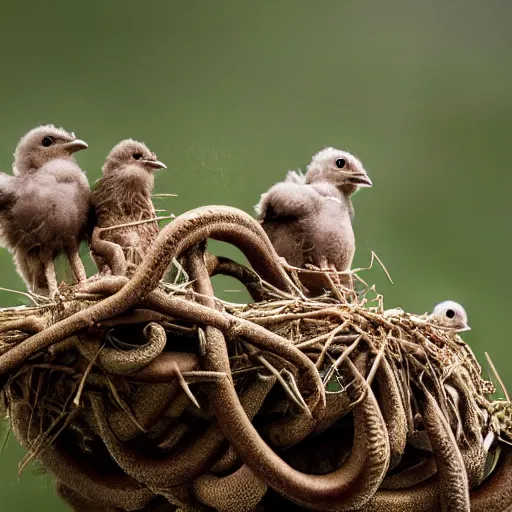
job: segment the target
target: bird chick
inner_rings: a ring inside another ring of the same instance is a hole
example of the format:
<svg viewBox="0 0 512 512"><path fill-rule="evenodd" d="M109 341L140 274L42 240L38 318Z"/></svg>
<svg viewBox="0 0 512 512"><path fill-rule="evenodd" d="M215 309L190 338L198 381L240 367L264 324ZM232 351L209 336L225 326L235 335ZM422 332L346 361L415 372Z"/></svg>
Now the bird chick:
<svg viewBox="0 0 512 512"><path fill-rule="evenodd" d="M74 134L52 125L46 125L35 128L22 137L14 153L13 176L0 172L0 244L5 247L13 254L17 270L29 289L36 293L54 297L58 292L54 260L61 253L66 255L70 264L74 280L80 282L86 279L85 269L79 255L79 245L85 236L90 202L90 188L85 174L73 158L74 153L88 147L85 142L76 138Z"/></svg>
<svg viewBox="0 0 512 512"><path fill-rule="evenodd" d="M256 210L259 220L278 254L290 265L303 268L307 265L338 271L346 271L350 269L355 251L355 240L352 224L354 213L351 197L360 187L371 187L372 183L361 162L353 155L345 151L329 147L314 155L305 175L290 171L284 181L273 186L262 196ZM311 293L321 292L321 280L317 275L313 281L305 275L300 278ZM348 276L344 276L343 283L350 283ZM335 280L342 281L334 275Z"/></svg>
<svg viewBox="0 0 512 512"><path fill-rule="evenodd" d="M445 301L436 305L431 314L429 315L428 320L432 323L441 327L459 332L472 330L468 324L468 320L466 312L463 306L453 301Z"/></svg>
<svg viewBox="0 0 512 512"><path fill-rule="evenodd" d="M92 202L95 219L95 227L90 242L91 254L101 274L109 271L116 275L123 275L141 263L146 253L159 233L159 227L156 221L113 229L104 228L157 218L151 196L154 186L154 171L166 167L145 144L128 138L116 145L107 157L102 169L103 175L97 182L92 193Z"/></svg>

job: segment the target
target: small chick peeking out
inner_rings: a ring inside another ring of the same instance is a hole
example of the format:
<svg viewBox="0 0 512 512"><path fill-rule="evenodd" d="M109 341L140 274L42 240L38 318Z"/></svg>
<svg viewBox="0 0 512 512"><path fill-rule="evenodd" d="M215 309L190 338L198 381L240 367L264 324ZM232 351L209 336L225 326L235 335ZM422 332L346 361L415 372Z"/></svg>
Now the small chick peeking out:
<svg viewBox="0 0 512 512"><path fill-rule="evenodd" d="M372 187L372 182L359 159L345 151L329 147L314 155L305 175L292 171L288 172L285 181L275 185L262 195L260 201L256 207L258 218L278 254L290 265L302 268L312 265L321 269L342 272L350 270L355 251L355 238L352 226L354 210L350 197L362 187ZM324 276L300 274L301 281L312 294L322 293L325 283ZM350 285L350 276L333 274L332 279L340 284Z"/></svg>
<svg viewBox="0 0 512 512"><path fill-rule="evenodd" d="M85 270L79 255L79 245L85 237L90 203L90 188L85 174L75 161L73 156L75 152L85 149L89 146L73 134L51 125L34 128L22 137L14 153L13 176L0 172L0 244L5 247L13 254L17 270L30 291L53 298L59 293L53 260L62 253L67 256L75 282L83 282L86 278Z"/></svg>
<svg viewBox="0 0 512 512"><path fill-rule="evenodd" d="M444 302L437 304L429 317L429 321L434 324L447 329L453 330L456 332L462 332L472 330L468 324L468 320L466 312L463 306L456 302L452 301L444 301Z"/></svg>
<svg viewBox="0 0 512 512"><path fill-rule="evenodd" d="M107 157L103 169L103 175L97 182L92 193L92 203L95 219L95 226L90 242L91 254L101 274L110 273L117 275L124 275L140 264L159 232L159 227L157 221L108 230L104 229L112 226L153 219L157 217L151 197L154 186L154 171L167 168L145 144L128 138L116 145Z"/></svg>

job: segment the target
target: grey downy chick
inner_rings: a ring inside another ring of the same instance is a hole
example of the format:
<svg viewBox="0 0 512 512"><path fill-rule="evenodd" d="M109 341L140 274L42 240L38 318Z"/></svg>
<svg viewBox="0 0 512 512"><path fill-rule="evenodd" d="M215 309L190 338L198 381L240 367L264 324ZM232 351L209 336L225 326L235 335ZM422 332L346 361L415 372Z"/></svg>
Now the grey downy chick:
<svg viewBox="0 0 512 512"><path fill-rule="evenodd" d="M441 327L459 332L468 331L471 329L468 323L468 319L467 314L463 306L456 302L452 301L445 301L436 305L432 312L428 318L430 322Z"/></svg>
<svg viewBox="0 0 512 512"><path fill-rule="evenodd" d="M90 188L85 174L73 158L74 152L88 148L87 144L74 135L52 125L36 127L22 137L14 153L13 176L0 172L0 243L13 254L17 270L29 289L38 294L49 295L52 299L58 292L54 260L61 253L66 255L70 264L74 280L80 282L86 279L85 269L79 255L79 245L85 236L90 204Z"/></svg>
<svg viewBox="0 0 512 512"><path fill-rule="evenodd" d="M156 213L151 197L154 186L154 171L166 167L145 144L128 138L116 145L107 157L102 169L103 175L96 183L92 193L92 198L95 226L90 242L91 254L101 273L110 272L117 275L124 275L129 270L140 264L159 232L159 227L156 221L109 230L103 230L108 227L156 218Z"/></svg>
<svg viewBox="0 0 512 512"><path fill-rule="evenodd" d="M353 155L345 151L329 147L314 155L305 175L290 170L284 182L275 185L262 195L256 210L259 220L278 254L290 265L303 268L308 264L324 269L346 271L350 269L355 251L355 240L352 224L354 213L351 197L360 187L371 187L372 183L361 162ZM304 276L300 278L311 293L321 293L323 280L318 277L308 279ZM344 284L350 283L350 279L344 278Z"/></svg>

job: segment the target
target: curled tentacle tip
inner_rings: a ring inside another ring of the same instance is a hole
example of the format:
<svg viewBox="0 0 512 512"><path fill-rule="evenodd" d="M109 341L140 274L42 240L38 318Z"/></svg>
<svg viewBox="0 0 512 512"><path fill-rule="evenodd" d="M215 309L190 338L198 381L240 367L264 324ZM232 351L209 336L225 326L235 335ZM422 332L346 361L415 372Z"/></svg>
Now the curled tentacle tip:
<svg viewBox="0 0 512 512"><path fill-rule="evenodd" d="M149 340L153 334L160 334L164 333L165 335L165 329L159 324L155 322L150 322L144 327L143 332L144 337Z"/></svg>

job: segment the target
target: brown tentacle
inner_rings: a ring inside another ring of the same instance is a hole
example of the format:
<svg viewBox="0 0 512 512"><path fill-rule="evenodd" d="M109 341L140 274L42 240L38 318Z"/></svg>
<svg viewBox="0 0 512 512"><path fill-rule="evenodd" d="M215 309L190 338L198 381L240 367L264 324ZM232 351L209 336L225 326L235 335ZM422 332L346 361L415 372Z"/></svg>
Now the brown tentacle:
<svg viewBox="0 0 512 512"><path fill-rule="evenodd" d="M217 424L213 423L202 435L197 437L185 448L164 458L157 458L147 453L136 450L127 443L120 442L114 434L109 423L102 397L91 393L89 397L92 406L95 419L102 438L114 459L126 472L138 480L144 482L153 487L161 487L178 485L190 481L208 469L219 456L225 440L221 430ZM276 381L272 378L265 378L257 381L241 394L241 402L244 409L251 418L257 413L265 397Z"/></svg>
<svg viewBox="0 0 512 512"><path fill-rule="evenodd" d="M269 439L273 447L283 448L292 446L300 442L313 432L320 433L328 429L335 423L348 413L350 409L351 401L347 393L344 391L337 393L330 393L326 394L326 404L325 408L317 408L314 413L313 417L302 414L296 417L286 417L275 421L268 425L263 426L261 430L265 437Z"/></svg>
<svg viewBox="0 0 512 512"><path fill-rule="evenodd" d="M238 336L244 338L250 339L251 343L271 352L295 365L300 370L304 388L313 388L308 401L310 410L314 409L320 401L324 402L323 385L315 366L306 355L290 344L288 340L246 320L235 317L183 299L171 298L160 292L152 292L146 297L145 301L148 306L167 315L218 328L228 337ZM87 314L77 313L47 329L43 338L31 337L23 344L13 348L6 354L15 354L7 361L0 356L0 374L2 371L2 360L10 367L15 365L30 354L69 336L74 332L85 327ZM123 277L105 278L100 282L87 283L87 291L93 293L116 294L129 281L124 276Z"/></svg>
<svg viewBox="0 0 512 512"><path fill-rule="evenodd" d="M385 490L391 490L411 488L426 481L437 473L437 466L434 457L430 457L420 461L419 463L402 471L386 477L381 484L380 489Z"/></svg>
<svg viewBox="0 0 512 512"><path fill-rule="evenodd" d="M55 484L55 489L57 494L66 504L70 506L73 511L78 512L123 512L122 510L116 507L104 506L96 503L84 497L69 487L57 480Z"/></svg>
<svg viewBox="0 0 512 512"><path fill-rule="evenodd" d="M150 382L154 383L161 382L173 382L177 376L177 368L183 373L195 370L199 367L198 357L195 354L183 352L164 352L159 355L148 365L142 369L134 373L129 376L130 380L140 382Z"/></svg>
<svg viewBox="0 0 512 512"><path fill-rule="evenodd" d="M373 497L362 507L356 510L359 512L441 512L441 506L439 500L439 486L436 480L432 479L417 486L403 490L389 490L377 491Z"/></svg>
<svg viewBox="0 0 512 512"><path fill-rule="evenodd" d="M351 401L347 393L343 392L339 392L335 393L328 393L326 396L326 407L317 416L317 420L318 422L315 428L315 433L321 433L327 430L338 421L344 417L349 411L351 407Z"/></svg>
<svg viewBox="0 0 512 512"><path fill-rule="evenodd" d="M339 510L347 510L365 503L374 493L383 479L389 463L389 447L386 427L371 390L350 361L346 360L354 377L367 393L355 410L354 416L355 430L353 449L348 461L339 469L327 475L318 476L305 474L295 470L287 464L265 444L249 420L241 407L236 393L229 379L219 381L218 385L209 389L209 394L218 420L226 436L238 452L248 467L262 480L293 501L318 509ZM208 370L229 372L229 363L224 338L218 329L208 329L207 334L207 348L205 356L205 365ZM205 295L211 285L208 279L202 278L206 274L205 269L195 277L199 292ZM196 256L195 262L198 267L205 262Z"/></svg>
<svg viewBox="0 0 512 512"><path fill-rule="evenodd" d="M439 475L439 491L443 509L452 512L470 512L469 487L464 462L451 429L438 404L428 390L424 389L425 399L423 415L424 423L432 444Z"/></svg>
<svg viewBox="0 0 512 512"><path fill-rule="evenodd" d="M177 446L185 437L192 430L191 426L188 422L180 421L175 421L170 427L168 431L163 433L160 440L159 439L158 448L166 452L169 452Z"/></svg>
<svg viewBox="0 0 512 512"><path fill-rule="evenodd" d="M222 257L218 257L207 252L205 256L208 272L210 276L223 275L232 277L242 283L250 294L252 298L255 302L259 302L268 299L269 295L264 286L261 279L257 273L250 269L228 258Z"/></svg>
<svg viewBox="0 0 512 512"><path fill-rule="evenodd" d="M49 471L62 483L89 500L106 506L117 507L127 511L134 511L145 507L154 497L153 493L144 486L122 472L114 470L111 464L99 464L97 459L92 459L77 450L72 450L70 444L61 445L58 438L55 443L48 446L38 456L45 468ZM39 431L30 421L31 413L28 405L20 401L16 401L11 404L11 409L13 430L17 438L23 446L29 449L31 444L28 437L35 439Z"/></svg>
<svg viewBox="0 0 512 512"><path fill-rule="evenodd" d="M80 330L110 317L117 316L134 306L146 295L156 288L173 259L189 248L209 238L232 243L244 253L258 273L267 281L281 289L288 291L292 290L289 278L278 261L278 257L268 238L259 224L247 214L235 208L215 206L198 208L182 215L169 224L161 231L144 260L132 277L119 292L63 320L32 336L23 343L16 346L0 356L0 374L8 372L37 352L56 342L66 338Z"/></svg>
<svg viewBox="0 0 512 512"><path fill-rule="evenodd" d="M388 490L378 491L358 512L431 512L441 510L439 499L439 483L437 479L432 479L420 485L397 491ZM507 512L512 506L512 495L510 491L512 480L512 448L507 445L503 445L503 449L497 466L492 474L477 488L470 492L470 512L495 512L502 511Z"/></svg>
<svg viewBox="0 0 512 512"><path fill-rule="evenodd" d="M193 485L193 490L197 499L204 504L220 512L250 512L257 506L267 491L267 485L257 478L251 470L246 465L242 465L238 470L231 474L223 477L218 477L214 475L210 474L203 475L196 479Z"/></svg>
<svg viewBox="0 0 512 512"><path fill-rule="evenodd" d="M246 392L245 397L245 401L246 405L241 401L248 418L252 420L260 410L263 403L266 398L275 384L277 379L273 376L266 377L260 377L260 378L256 385L251 386ZM231 445L226 451L211 468L212 473L230 470L240 457L234 448Z"/></svg>
<svg viewBox="0 0 512 512"><path fill-rule="evenodd" d="M439 484L437 480L433 479L425 483L405 490L395 491L378 491L375 495L359 512L428 512L441 510L438 499L439 495ZM512 448L504 444L500 460L494 472L477 488L471 491L470 496L471 512L490 512L507 511L512 505L512 495L510 491L512 479Z"/></svg>
<svg viewBox="0 0 512 512"><path fill-rule="evenodd" d="M187 268L191 277L194 281L194 288L201 296L200 301L205 305L213 308L215 305L213 299L214 294L213 289L208 273L205 260L205 252L197 246L188 251L187 264ZM280 428L280 425L274 425L274 429L270 433L275 433L276 441L276 445L282 442L281 446L286 445L286 443L295 444L312 432L316 423L312 416L303 414L297 418L291 418L291 424L285 420L285 428ZM207 354L206 361L208 361L208 352L212 344L216 344L216 348L219 352L218 359L212 367L222 367L232 381L230 370L228 352L222 332L211 326L207 326L206 331L207 347L206 352ZM208 369L208 362L206 366Z"/></svg>
<svg viewBox="0 0 512 512"><path fill-rule="evenodd" d="M432 445L429 437L426 431L422 430L414 430L408 434L408 443L413 447L417 449L429 452L433 451Z"/></svg>
<svg viewBox="0 0 512 512"><path fill-rule="evenodd" d="M227 379L210 394L217 416L227 437L249 467L264 481L293 501L318 509L333 510L346 510L362 504L373 495L380 484L387 470L389 459L389 451L386 428L371 390L368 388L367 395L354 411L355 432L353 450L348 460L339 470L324 476L307 475L293 469L268 448L252 425L240 411L236 404L236 394ZM365 384L362 380L361 387Z"/></svg>
<svg viewBox="0 0 512 512"><path fill-rule="evenodd" d="M467 372L463 367L459 367L454 373L451 382L458 393L458 408L462 417L463 427L463 434L462 438L459 442L460 450L465 464L470 489L477 487L483 481L485 474L485 468L487 457L487 453L484 449L482 432L483 428L483 419L478 406L473 397L473 392L468 383L471 379Z"/></svg>
<svg viewBox="0 0 512 512"><path fill-rule="evenodd" d="M145 384L140 386L133 394L131 398L131 407L132 417L124 410L116 410L111 412L109 416L110 425L116 437L122 441L126 441L134 438L138 435L142 433L141 427L145 430L150 428L169 407L179 391L179 385L177 381L173 382L158 384ZM132 420L136 419L136 423Z"/></svg>
<svg viewBox="0 0 512 512"><path fill-rule="evenodd" d="M165 329L157 323L152 322L147 325L144 331L148 338L148 342L143 345L133 345L133 349L129 350L120 350L115 348L103 347L100 350L100 341L97 337L84 335L73 336L56 344L51 347L54 354L56 351L69 350L75 348L83 357L89 361L93 361L103 368L107 372L114 375L129 375L135 373L149 364L162 352L165 347L167 339Z"/></svg>
<svg viewBox="0 0 512 512"><path fill-rule="evenodd" d="M22 331L30 334L39 332L43 330L46 326L44 321L40 318L34 315L32 315L27 317L16 320L9 321L0 323L0 333L2 333L14 330Z"/></svg>
<svg viewBox="0 0 512 512"><path fill-rule="evenodd" d="M471 492L471 512L507 511L512 505L512 448L508 445L502 445L502 452L497 466L492 474L477 488Z"/></svg>
<svg viewBox="0 0 512 512"><path fill-rule="evenodd" d="M379 403L382 414L387 425L391 456L390 461L390 470L394 469L399 463L407 445L408 425L407 418L399 386L397 382L397 373L393 371L391 364L384 358L382 358L377 368L375 381L376 387L376 397ZM366 358L362 358L362 353L356 360L355 364L360 372L366 375ZM369 341L371 349L376 351L376 347Z"/></svg>
<svg viewBox="0 0 512 512"><path fill-rule="evenodd" d="M124 410L113 411L110 416L110 424L115 434L119 439L124 441L132 439L141 433L141 427L145 430L151 428L162 414L171 407L180 391L180 387L177 378L177 371L186 372L198 368L198 360L194 354L165 352L156 357L149 365L129 377L136 381L149 383L140 384L130 398L131 406L131 416Z"/></svg>
<svg viewBox="0 0 512 512"><path fill-rule="evenodd" d="M134 346L133 350L124 351L108 348L103 348L98 355L98 362L107 372L120 375L128 375L136 372L150 363L164 350L167 339L165 329L157 323L152 322L145 327L144 332L147 338L147 343L141 346Z"/></svg>
<svg viewBox="0 0 512 512"><path fill-rule="evenodd" d="M262 433L269 441L274 448L284 448L292 446L298 443L304 439L314 431L318 422L311 416L304 414L298 416L281 418L262 428Z"/></svg>
<svg viewBox="0 0 512 512"><path fill-rule="evenodd" d="M204 325L213 327L223 332L225 336L232 339L237 338L249 339L252 344L273 353L299 368L301 381L301 389L312 389L307 400L310 411L314 409L319 403L324 401L323 387L321 379L315 366L308 357L295 347L284 338L246 320L232 316L205 306L182 299L168 297L164 294L159 292L153 292L146 298L146 302L154 309L179 318L196 322Z"/></svg>
<svg viewBox="0 0 512 512"><path fill-rule="evenodd" d="M239 456L235 449L231 445L227 450L211 468L210 471L213 473L220 473L230 471L240 460Z"/></svg>
<svg viewBox="0 0 512 512"><path fill-rule="evenodd" d="M104 442L113 458L126 473L132 476L138 481L142 482L151 487L164 487L179 485L191 481L210 467L213 463L224 442L224 438L220 429L216 424L212 424L202 435L198 436L184 449L161 458L151 452L138 450L118 440L110 426L101 396L90 394L89 397L98 429Z"/></svg>
<svg viewBox="0 0 512 512"><path fill-rule="evenodd" d="M394 376L394 379L398 389L402 404L404 408L405 416L407 423L407 431L411 433L414 429L414 421L411 403L411 390L408 383L404 382L406 381L405 372L399 369L396 364L390 364L391 370Z"/></svg>
<svg viewBox="0 0 512 512"><path fill-rule="evenodd" d="M166 498L170 505L177 507L176 511L184 510L192 512L198 512L197 508L191 506L191 502L190 491L189 486L181 485L183 486L166 486L162 488L157 487L152 489L155 493L162 496Z"/></svg>
<svg viewBox="0 0 512 512"><path fill-rule="evenodd" d="M127 263L121 246L113 242L101 239L101 235L104 230L96 225L93 231L90 244L93 259L97 265L100 272L104 271L99 262L105 262L114 275L126 275Z"/></svg>
<svg viewBox="0 0 512 512"><path fill-rule="evenodd" d="M407 441L408 425L405 411L398 386L393 373L387 360L383 358L376 374L376 382L378 389L376 393L376 397L379 403L381 411L387 426L391 453L390 466L390 471L398 465L405 450Z"/></svg>
<svg viewBox="0 0 512 512"><path fill-rule="evenodd" d="M102 327L112 327L125 325L144 324L152 322L158 323L166 327L172 327L169 323L170 319L165 315L146 309L141 309L139 308L119 316L111 318L100 323ZM87 283L85 286L89 287L91 283ZM102 281L96 281L96 283L100 283Z"/></svg>

